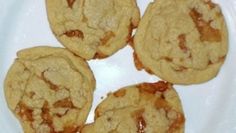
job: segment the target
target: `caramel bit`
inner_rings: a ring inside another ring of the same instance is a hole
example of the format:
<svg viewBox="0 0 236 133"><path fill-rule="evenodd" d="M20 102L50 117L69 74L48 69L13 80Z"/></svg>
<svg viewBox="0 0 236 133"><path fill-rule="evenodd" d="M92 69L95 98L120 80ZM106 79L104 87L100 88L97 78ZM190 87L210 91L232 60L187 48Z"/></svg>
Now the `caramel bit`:
<svg viewBox="0 0 236 133"><path fill-rule="evenodd" d="M161 81L154 83L146 83L140 84L137 86L142 93L143 91L148 93L155 94L156 94L157 91L161 92L165 92L169 87L170 84L168 82Z"/></svg>
<svg viewBox="0 0 236 133"><path fill-rule="evenodd" d="M151 74L155 74L152 72L153 71L149 69L144 67L142 63L138 58L137 54L134 52L133 55L135 66L137 69L137 70L141 71L143 68L147 73Z"/></svg>
<svg viewBox="0 0 236 133"><path fill-rule="evenodd" d="M77 133L77 131L81 128L78 126L67 126L69 127L64 127L64 130L58 133Z"/></svg>
<svg viewBox="0 0 236 133"><path fill-rule="evenodd" d="M154 74L150 69L144 68L146 72L152 75Z"/></svg>
<svg viewBox="0 0 236 133"><path fill-rule="evenodd" d="M22 102L21 101L18 105L19 109L18 115L24 120L30 121L30 122L34 121L32 113L33 113L33 110L28 107L27 105Z"/></svg>
<svg viewBox="0 0 236 133"><path fill-rule="evenodd" d="M210 25L212 21L207 22L202 18L202 14L201 14L194 9L192 9L189 14L190 14L190 15L194 22L200 34L200 40L203 41L216 42L220 42L221 40L221 34L219 30L217 29L212 28Z"/></svg>
<svg viewBox="0 0 236 133"><path fill-rule="evenodd" d="M66 35L68 37L76 37L84 39L84 35L82 31L78 30L71 30L64 33L64 35Z"/></svg>
<svg viewBox="0 0 236 133"><path fill-rule="evenodd" d="M174 120L171 124L169 130L168 128L168 133L172 133L181 128L181 127L185 121L185 119L183 115L183 114L177 112L177 118L175 119ZM157 110L162 109L164 109L166 113L167 115L170 110L171 112L171 108L168 103L168 102L163 99L159 98L158 98L155 103L155 106Z"/></svg>
<svg viewBox="0 0 236 133"><path fill-rule="evenodd" d="M67 110L62 114L60 113L56 113L55 115L60 118L66 115L69 111L69 109Z"/></svg>
<svg viewBox="0 0 236 133"><path fill-rule="evenodd" d="M49 88L55 91L58 91L59 89L59 87L47 79L46 78L44 75L45 72L44 71L41 75L42 80L49 85Z"/></svg>
<svg viewBox="0 0 236 133"><path fill-rule="evenodd" d="M226 57L227 56L222 56L224 57L220 57L216 63L219 63L224 61ZM208 65L213 65L214 63L210 60L209 59Z"/></svg>
<svg viewBox="0 0 236 133"><path fill-rule="evenodd" d="M145 133L146 122L145 121L143 118L144 117L138 117L137 119L138 123L137 128L138 128L137 133Z"/></svg>
<svg viewBox="0 0 236 133"><path fill-rule="evenodd" d="M129 32L127 38L126 42L129 43L131 41L133 41L132 32L134 28L133 24L131 23L128 29L129 29L128 32Z"/></svg>
<svg viewBox="0 0 236 133"><path fill-rule="evenodd" d="M134 61L136 67L139 71L143 69L144 68L141 62L138 58L137 54L135 52L133 53Z"/></svg>
<svg viewBox="0 0 236 133"><path fill-rule="evenodd" d="M174 60L172 58L168 57L164 57L164 59L168 62L172 62Z"/></svg>
<svg viewBox="0 0 236 133"><path fill-rule="evenodd" d="M169 130L168 128L168 133L173 133L177 130L181 128L185 121L185 120L184 116L180 113L179 114L178 112L177 117L172 124L171 123Z"/></svg>
<svg viewBox="0 0 236 133"><path fill-rule="evenodd" d="M75 0L67 0L68 7L69 6L72 10L73 7L73 3L74 5Z"/></svg>
<svg viewBox="0 0 236 133"><path fill-rule="evenodd" d="M212 9L216 7L216 4L211 2L211 0L205 0L205 3L210 7L208 8Z"/></svg>
<svg viewBox="0 0 236 133"><path fill-rule="evenodd" d="M180 49L185 53L189 50L188 49L186 46L186 38L185 34L182 34L178 36L179 44Z"/></svg>
<svg viewBox="0 0 236 133"><path fill-rule="evenodd" d="M52 116L50 115L50 111L48 106L48 102L45 101L43 107L42 106L42 111L41 116L43 120L43 123L48 125L50 129L50 132L54 133L55 132L53 126Z"/></svg>
<svg viewBox="0 0 236 133"><path fill-rule="evenodd" d="M112 38L116 36L115 35L112 31L109 31L105 32L105 33L104 37L100 39L100 40L103 46L104 45Z"/></svg>
<svg viewBox="0 0 236 133"><path fill-rule="evenodd" d="M170 108L167 101L166 100L162 98L158 98L155 102L155 106L158 111L160 109L169 110Z"/></svg>
<svg viewBox="0 0 236 133"><path fill-rule="evenodd" d="M174 70L177 72L182 72L187 70L188 68L183 66L179 66L179 68Z"/></svg>
<svg viewBox="0 0 236 133"><path fill-rule="evenodd" d="M223 56L218 59L220 61L218 62L223 62L225 60L226 56Z"/></svg>
<svg viewBox="0 0 236 133"><path fill-rule="evenodd" d="M97 107L95 110L95 119L96 119L101 116L101 114L98 109Z"/></svg>
<svg viewBox="0 0 236 133"><path fill-rule="evenodd" d="M113 93L114 96L117 97L121 97L125 96L126 92L126 90L124 89L120 89L122 90L119 90Z"/></svg>
<svg viewBox="0 0 236 133"><path fill-rule="evenodd" d="M98 52L94 55L94 59L102 59L108 57L108 55L106 55L99 51L96 51Z"/></svg>
<svg viewBox="0 0 236 133"><path fill-rule="evenodd" d="M129 40L128 44L134 49L134 37L131 37Z"/></svg>
<svg viewBox="0 0 236 133"><path fill-rule="evenodd" d="M60 107L65 108L75 108L70 98L66 98L62 100L60 100L58 101L53 104L54 107L56 108Z"/></svg>
<svg viewBox="0 0 236 133"><path fill-rule="evenodd" d="M133 116L137 122L136 126L137 128L137 133L145 133L146 123L143 117L144 116L142 116L145 111L144 109L142 109L135 111L133 114Z"/></svg>

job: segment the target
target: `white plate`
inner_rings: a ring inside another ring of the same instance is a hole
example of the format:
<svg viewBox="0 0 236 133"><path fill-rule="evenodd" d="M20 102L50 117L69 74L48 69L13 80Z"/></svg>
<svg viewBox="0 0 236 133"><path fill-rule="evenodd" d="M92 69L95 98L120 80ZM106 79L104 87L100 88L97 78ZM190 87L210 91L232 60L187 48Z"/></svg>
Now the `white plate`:
<svg viewBox="0 0 236 133"><path fill-rule="evenodd" d="M216 0L221 6L224 14L226 18L229 29L230 44L229 51L226 61L217 77L207 83L190 86L175 86L182 100L183 106L185 112L186 120L185 133L236 133L236 36L236 0ZM4 96L3 89L3 82L7 71L16 56L17 51L23 48L42 45L57 46L62 47L55 38L50 30L47 18L44 0L0 0L0 81L1 85L0 96L0 132L9 133L21 133L22 130L18 122L7 107ZM106 95L109 92L125 86L146 81L152 82L159 79L154 76L149 76L145 71L138 72L133 64L132 49L128 46L121 50L113 56L104 60L100 60L88 61L95 75L97 82L97 87L95 93L94 104L88 119L88 122L92 122L94 109L101 100L101 97ZM152 0L137 0L143 14L147 4Z"/></svg>

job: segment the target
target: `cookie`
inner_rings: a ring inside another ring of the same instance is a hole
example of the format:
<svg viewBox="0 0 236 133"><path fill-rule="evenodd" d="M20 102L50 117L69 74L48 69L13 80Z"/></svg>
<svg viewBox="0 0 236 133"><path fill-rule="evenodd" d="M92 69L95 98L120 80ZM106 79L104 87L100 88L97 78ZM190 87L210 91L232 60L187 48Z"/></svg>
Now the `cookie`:
<svg viewBox="0 0 236 133"><path fill-rule="evenodd" d="M74 55L65 49L59 48L47 47L38 47L22 50L17 53L18 58L15 61L8 72L6 77L4 86L5 90L5 95L8 106L19 120L23 128L25 133L76 133L84 124L91 107L92 101L92 97L95 86L95 80L91 71L87 63L82 59Z"/></svg>
<svg viewBox="0 0 236 133"><path fill-rule="evenodd" d="M149 72L156 75L169 82L177 84L195 84L205 82L215 77L219 71L225 59L228 49L228 37L225 22L219 6L208 0L157 0L152 3L150 3L144 15L139 24L137 32L134 38L135 62L138 69L142 69L143 68Z"/></svg>
<svg viewBox="0 0 236 133"><path fill-rule="evenodd" d="M99 58L104 58L110 56L120 49L124 47L127 43L131 37L132 31L138 25L140 17L140 13L135 0L75 0L46 0L48 19L52 30L56 37L64 46L77 55L82 57L86 59Z"/></svg>
<svg viewBox="0 0 236 133"><path fill-rule="evenodd" d="M155 83L145 83L127 87L121 89L113 93L109 94L107 98L101 103L97 106L95 113L95 122L90 124L83 127L81 133L168 133L183 133L185 120L184 115L182 108L181 102L175 90L173 89L171 84L162 81Z"/></svg>

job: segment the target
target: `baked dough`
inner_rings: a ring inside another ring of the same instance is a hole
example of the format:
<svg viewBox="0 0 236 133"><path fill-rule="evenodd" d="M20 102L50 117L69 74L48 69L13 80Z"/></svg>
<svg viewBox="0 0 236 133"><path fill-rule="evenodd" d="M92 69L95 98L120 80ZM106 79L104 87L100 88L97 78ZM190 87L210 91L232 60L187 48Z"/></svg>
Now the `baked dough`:
<svg viewBox="0 0 236 133"><path fill-rule="evenodd" d="M10 109L20 121L25 133L76 133L84 124L91 107L92 101L92 97L95 86L95 80L89 67L83 59L74 55L65 49L61 48L45 47L37 47L33 48L22 50L17 53L18 58L15 61L9 70L5 80L5 96Z"/></svg>
<svg viewBox="0 0 236 133"><path fill-rule="evenodd" d="M64 46L77 55L82 57L86 59L99 58L104 58L109 56L125 46L131 37L132 31L138 25L140 17L140 13L135 0L75 0L46 0L47 11L50 24L52 30L56 37Z"/></svg>
<svg viewBox="0 0 236 133"><path fill-rule="evenodd" d="M113 93L110 93L106 99L101 103L97 106L95 113L95 122L85 126L80 133L168 133L183 133L185 120L180 100L175 90L173 89L171 84L162 81L155 83L145 83L127 87L121 89Z"/></svg>
<svg viewBox="0 0 236 133"><path fill-rule="evenodd" d="M209 80L216 76L225 59L228 48L228 37L225 22L220 9L219 6L208 0L155 0L154 2L149 4L144 16L141 21L134 39L135 61L138 69L145 68L148 72L152 73L169 82L177 84L192 84L201 83Z"/></svg>

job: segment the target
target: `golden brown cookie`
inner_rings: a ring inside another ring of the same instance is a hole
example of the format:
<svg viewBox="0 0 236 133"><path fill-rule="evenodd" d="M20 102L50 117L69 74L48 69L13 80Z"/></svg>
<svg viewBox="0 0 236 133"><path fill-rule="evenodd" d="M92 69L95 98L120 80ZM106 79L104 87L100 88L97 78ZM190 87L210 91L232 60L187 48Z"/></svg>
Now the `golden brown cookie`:
<svg viewBox="0 0 236 133"><path fill-rule="evenodd" d="M61 48L45 47L37 47L33 48L22 50L17 53L18 57L13 64L7 74L4 85L5 89L5 96L10 109L20 121L25 133L76 133L84 124L91 107L92 101L92 97L95 86L95 80L91 71L87 63L82 59L74 55L65 49Z"/></svg>
<svg viewBox="0 0 236 133"><path fill-rule="evenodd" d="M228 36L224 18L218 5L215 4L208 0L157 0L152 3L150 3L140 23L134 39L135 61L138 69L145 68L148 72L152 73L169 82L177 84L190 84L201 83L209 80L216 76L220 69L225 59L228 48Z"/></svg>
<svg viewBox="0 0 236 133"><path fill-rule="evenodd" d="M121 89L113 93L109 94L107 98L96 108L95 115L95 122L85 126L80 133L183 133L185 120L184 115L182 108L181 102L175 90L173 89L171 84L162 81L155 83L145 83L127 87Z"/></svg>
<svg viewBox="0 0 236 133"><path fill-rule="evenodd" d="M111 55L120 49L124 47L131 37L132 30L138 25L140 17L139 10L136 3L136 0L76 0L46 0L47 11L50 24L52 30L58 40L67 48L74 53L86 59L99 58L103 58L107 57Z"/></svg>

